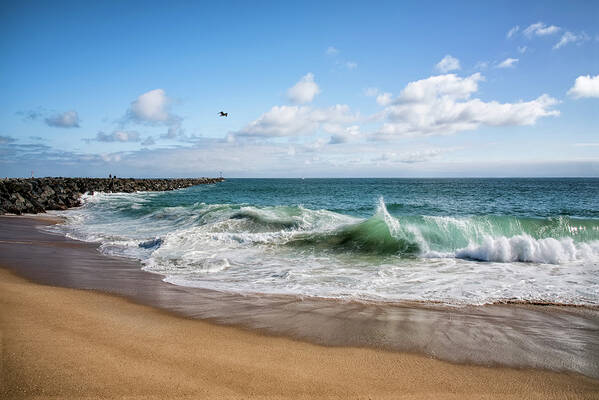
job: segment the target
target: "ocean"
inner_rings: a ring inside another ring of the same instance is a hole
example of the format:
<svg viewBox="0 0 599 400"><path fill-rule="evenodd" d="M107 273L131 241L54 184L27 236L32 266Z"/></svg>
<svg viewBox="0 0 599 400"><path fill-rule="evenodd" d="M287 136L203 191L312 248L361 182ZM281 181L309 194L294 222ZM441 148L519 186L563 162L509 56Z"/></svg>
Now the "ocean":
<svg viewBox="0 0 599 400"><path fill-rule="evenodd" d="M397 302L432 302L453 305L476 305L507 302L542 303L599 306L599 179L230 179L221 183L168 192L121 193L84 195L82 207L61 212L67 223L49 228L76 239L100 243L99 250L106 254L139 259L144 270L162 275L168 283L238 294L276 294L357 301Z"/></svg>

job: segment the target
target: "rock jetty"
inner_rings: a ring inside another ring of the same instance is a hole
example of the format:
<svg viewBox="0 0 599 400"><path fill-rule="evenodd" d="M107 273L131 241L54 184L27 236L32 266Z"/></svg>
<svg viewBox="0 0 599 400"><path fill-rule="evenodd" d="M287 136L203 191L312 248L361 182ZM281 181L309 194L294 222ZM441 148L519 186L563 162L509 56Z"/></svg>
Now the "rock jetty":
<svg viewBox="0 0 599 400"><path fill-rule="evenodd" d="M122 178L76 178L48 177L23 179L16 178L0 179L0 214L43 213L47 210L63 210L81 205L80 196L87 192L123 192L128 193L140 191L166 191L204 184L211 184L223 181L223 178L195 178L173 179L144 179Z"/></svg>

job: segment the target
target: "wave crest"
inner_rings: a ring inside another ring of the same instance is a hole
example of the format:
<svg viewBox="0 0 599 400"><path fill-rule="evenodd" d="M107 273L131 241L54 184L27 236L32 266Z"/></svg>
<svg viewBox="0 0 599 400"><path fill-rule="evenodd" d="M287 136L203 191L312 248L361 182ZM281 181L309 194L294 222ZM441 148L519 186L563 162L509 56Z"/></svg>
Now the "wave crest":
<svg viewBox="0 0 599 400"><path fill-rule="evenodd" d="M591 219L575 219L563 216L550 218L529 218L491 215L465 217L406 215L399 217L391 215L382 197L378 199L377 209L370 218L359 218L323 209L315 210L298 205L266 206L242 204L213 204L197 203L175 206L163 203L157 195L127 194L85 196L85 208L111 216L119 216L113 224L100 224L103 232L91 231L84 235L73 232L86 240L115 242L124 228L122 217L129 216L126 229L139 239L135 246L145 251L164 256L168 249L174 250L168 259L181 258L185 252L204 257L195 251L211 244L251 246L266 246L284 251L284 247L295 247L318 252L353 253L372 255L393 255L409 257L459 258L482 261L509 262L528 262L558 264L583 259L599 257L599 225L599 221ZM130 246L124 237L122 243L116 246ZM83 219L76 225L86 225ZM391 203L390 207L397 207L398 203Z"/></svg>
<svg viewBox="0 0 599 400"><path fill-rule="evenodd" d="M483 261L512 262L531 262L551 264L559 264L578 259L579 251L572 238L562 238L558 240L553 238L539 239L535 239L528 235L519 235L508 238L506 237L496 237L498 238L487 237L482 244L472 244L465 248L456 251L455 257Z"/></svg>

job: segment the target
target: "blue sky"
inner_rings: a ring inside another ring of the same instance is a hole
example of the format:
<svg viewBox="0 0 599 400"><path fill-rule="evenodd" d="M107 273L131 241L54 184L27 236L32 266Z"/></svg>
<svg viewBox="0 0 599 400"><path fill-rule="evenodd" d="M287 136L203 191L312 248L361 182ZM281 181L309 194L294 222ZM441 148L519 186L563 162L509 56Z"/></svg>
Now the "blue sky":
<svg viewBox="0 0 599 400"><path fill-rule="evenodd" d="M195 2L59 2L5 1L0 7L0 88L0 176L54 175L73 176L201 176L222 174L235 177L599 176L599 2L425 2L247 2L207 3ZM230 113L228 117L217 116L220 110Z"/></svg>

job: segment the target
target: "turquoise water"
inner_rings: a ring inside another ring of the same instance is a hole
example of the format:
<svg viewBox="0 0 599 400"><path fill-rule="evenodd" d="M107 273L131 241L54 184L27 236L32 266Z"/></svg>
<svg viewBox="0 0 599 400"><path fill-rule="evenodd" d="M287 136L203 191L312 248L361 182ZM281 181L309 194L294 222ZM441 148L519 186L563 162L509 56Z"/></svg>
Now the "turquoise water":
<svg viewBox="0 0 599 400"><path fill-rule="evenodd" d="M101 252L140 259L146 270L164 275L166 281L176 284L243 293L278 293L362 300L402 301L407 300L436 301L454 304L479 304L506 301L542 301L571 304L599 304L599 179L232 179L222 183L163 193L101 194L86 196L84 207L65 212L69 223L58 228L74 238L101 243Z"/></svg>

